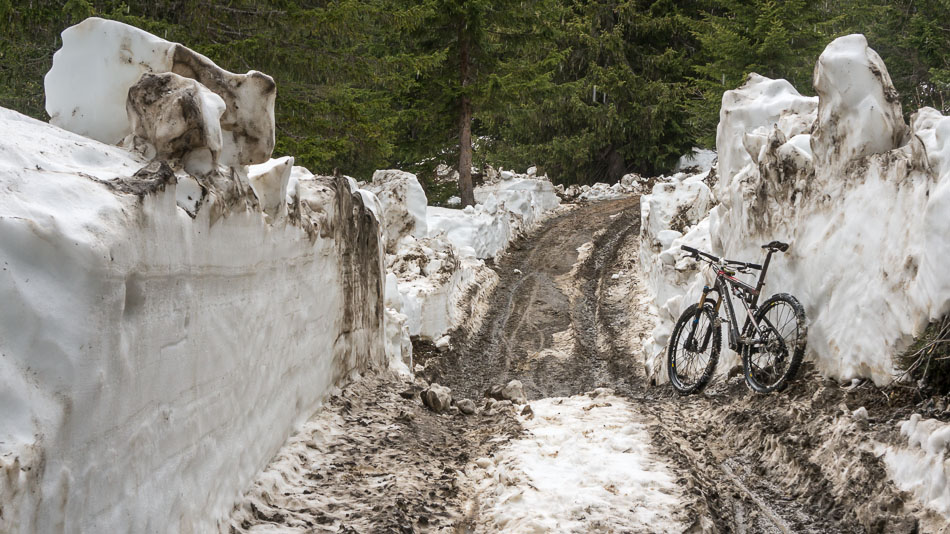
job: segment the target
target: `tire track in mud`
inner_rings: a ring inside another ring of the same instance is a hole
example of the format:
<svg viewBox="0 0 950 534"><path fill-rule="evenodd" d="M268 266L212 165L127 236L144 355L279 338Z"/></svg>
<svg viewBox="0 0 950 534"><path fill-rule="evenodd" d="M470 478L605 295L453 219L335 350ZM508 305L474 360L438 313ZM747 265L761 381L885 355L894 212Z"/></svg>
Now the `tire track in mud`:
<svg viewBox="0 0 950 534"><path fill-rule="evenodd" d="M811 397L821 386L801 373L797 406L788 406L787 393L764 396L749 394L740 377L714 384L706 394L683 398L672 395L668 386L650 387L640 364L638 341L649 327L630 300L642 295L639 279L639 197L581 206L548 222L540 231L516 243L495 267L501 278L480 331L453 334L453 339L464 339L458 348L426 365L426 377L477 399L489 386L517 378L523 382L529 399L577 394L606 386L633 402L649 420L655 452L669 460L687 494L691 532L784 533L916 532L916 521L894 505L884 513L885 501L903 498L887 481L879 458L863 459L869 466L857 475L869 487L849 490L847 477L811 458L823 453L819 446L829 426L841 424L835 402L812 402ZM804 415L811 412L821 421L789 439L789 445L777 445ZM554 334L570 331L570 346L555 347ZM578 263L577 248L593 242L589 255ZM611 274L627 271L626 277L617 282ZM796 445L809 447L797 452ZM848 449L845 440L837 445Z"/></svg>
<svg viewBox="0 0 950 534"><path fill-rule="evenodd" d="M606 268L616 256L623 239L639 232L639 198L627 198L582 206L548 221L540 231L515 243L495 267L501 279L491 299L497 304L489 310L478 332L453 334L454 339L464 338L458 347L435 364L426 366L426 379L447 385L464 396L479 397L492 385L517 378L523 382L529 398L575 395L605 385L614 386L626 382L627 377L617 371L623 367L612 361L623 355L602 351L597 318L600 314L599 289L608 272ZM594 242L593 252L580 267L587 282L575 288L576 298L564 291L564 279L577 268L578 248L589 242ZM572 332L573 343L566 347L556 347L555 333Z"/></svg>

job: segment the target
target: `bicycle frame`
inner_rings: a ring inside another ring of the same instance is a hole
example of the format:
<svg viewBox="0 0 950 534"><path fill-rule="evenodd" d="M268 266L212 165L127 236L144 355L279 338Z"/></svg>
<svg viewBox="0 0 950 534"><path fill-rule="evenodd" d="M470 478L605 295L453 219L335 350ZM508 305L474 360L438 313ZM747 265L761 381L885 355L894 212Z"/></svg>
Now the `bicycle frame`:
<svg viewBox="0 0 950 534"><path fill-rule="evenodd" d="M743 347L753 345L764 335L754 315L758 309L757 304L774 250L770 249L760 270L758 281L754 287L734 277L735 272L728 271L726 266L727 260L716 259L717 261L705 260L716 269L716 280L713 287L704 286L697 308L701 309L707 302L711 301L716 319L715 327L720 327L719 314L724 300L726 304L725 308L729 329L728 341L730 349L739 352ZM730 291L738 297L746 312L746 317L741 330L739 328L736 311L729 293ZM702 341L701 350L705 350L711 334L710 329ZM694 330L689 335L686 343L691 343ZM749 338L753 331L757 334L756 339ZM760 266L743 264L753 269ZM699 322L698 312L693 325ZM714 294L716 298L710 298Z"/></svg>

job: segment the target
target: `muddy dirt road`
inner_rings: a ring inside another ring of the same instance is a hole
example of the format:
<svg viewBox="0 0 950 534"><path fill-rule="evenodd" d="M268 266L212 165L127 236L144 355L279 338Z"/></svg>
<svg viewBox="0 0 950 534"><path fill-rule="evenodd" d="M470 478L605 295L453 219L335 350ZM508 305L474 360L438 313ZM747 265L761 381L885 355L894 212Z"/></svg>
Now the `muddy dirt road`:
<svg viewBox="0 0 950 534"><path fill-rule="evenodd" d="M787 392L766 396L750 394L739 377L716 381L704 394L680 399L666 386L652 386L644 379L638 345L651 327L637 264L640 213L638 197L579 206L550 220L534 234L515 243L494 267L501 278L478 330L453 332L454 348L444 353L425 343L416 343L415 357L424 367L413 385L383 376L364 381L335 397L257 481L222 532L478 532L479 505L464 474L474 458L490 456L522 432L515 411L487 409L472 417L433 415L418 401L418 390L430 381L451 387L454 397L481 400L487 388L518 378L529 400L576 395L601 387L609 387L636 407L648 426L654 453L671 466L684 493L684 532L926 532L908 498L888 482L879 450L895 440L893 421L907 416L884 394L869 385L846 388L818 379L807 365ZM854 415L859 406L866 406L868 416Z"/></svg>

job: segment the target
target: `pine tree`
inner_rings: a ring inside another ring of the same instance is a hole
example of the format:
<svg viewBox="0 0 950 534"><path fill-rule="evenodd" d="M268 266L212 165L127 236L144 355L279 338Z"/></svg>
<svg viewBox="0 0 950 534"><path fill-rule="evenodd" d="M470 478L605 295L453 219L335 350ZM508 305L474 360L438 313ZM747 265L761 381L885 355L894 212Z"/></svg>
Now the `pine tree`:
<svg viewBox="0 0 950 534"><path fill-rule="evenodd" d="M556 65L549 80L534 85L523 102L516 102L493 125L498 142L493 159L502 165L526 160L544 163L545 169L560 182L617 181L625 172L651 173L668 168L694 141L685 127L684 104L689 88L686 82L696 44L688 29L701 3L693 2L617 0L577 1L568 2L562 12L554 47L560 52L546 57Z"/></svg>
<svg viewBox="0 0 950 534"><path fill-rule="evenodd" d="M787 79L802 94L813 94L811 79L815 61L828 40L821 28L829 22L816 0L715 0L692 31L701 44L704 61L695 67L695 76L692 80L699 93L690 101L691 125L698 133L703 145L715 147L715 129L719 119L719 109L723 92L738 87L752 71L768 77Z"/></svg>

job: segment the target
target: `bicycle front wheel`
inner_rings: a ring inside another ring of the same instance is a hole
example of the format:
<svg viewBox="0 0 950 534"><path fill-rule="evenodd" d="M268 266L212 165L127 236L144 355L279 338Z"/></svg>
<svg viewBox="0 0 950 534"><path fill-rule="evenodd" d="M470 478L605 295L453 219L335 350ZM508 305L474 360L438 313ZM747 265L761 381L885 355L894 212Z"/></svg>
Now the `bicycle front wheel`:
<svg viewBox="0 0 950 534"><path fill-rule="evenodd" d="M760 345L743 349L743 363L746 381L750 388L759 393L768 393L784 389L797 372L803 360L806 345L807 329L805 314L802 306L794 296L787 294L775 294L757 310L755 317L763 333Z"/></svg>
<svg viewBox="0 0 950 534"><path fill-rule="evenodd" d="M700 308L696 303L686 309L678 320L672 332L668 348L667 371L674 389L681 395L687 395L699 391L709 383L717 365L721 342L721 332L718 328L714 310L711 306L705 305Z"/></svg>

